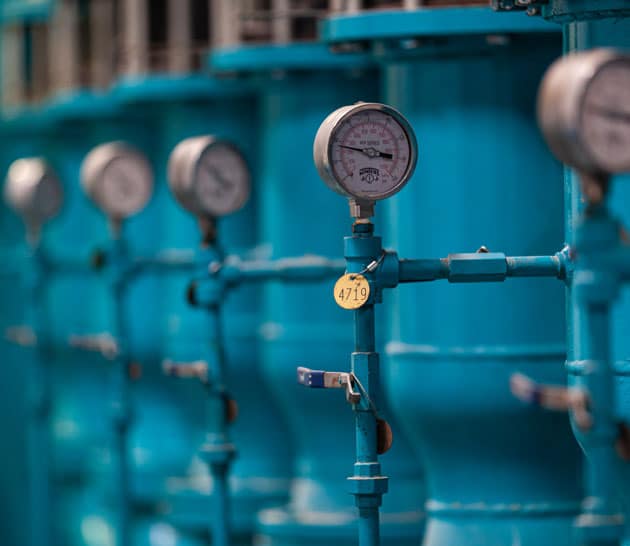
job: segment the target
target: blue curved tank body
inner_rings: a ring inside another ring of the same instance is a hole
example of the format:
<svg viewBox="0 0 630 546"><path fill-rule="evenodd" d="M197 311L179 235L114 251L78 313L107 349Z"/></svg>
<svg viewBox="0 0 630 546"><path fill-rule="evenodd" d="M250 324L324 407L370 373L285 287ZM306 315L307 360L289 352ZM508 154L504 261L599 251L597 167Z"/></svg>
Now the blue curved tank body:
<svg viewBox="0 0 630 546"><path fill-rule="evenodd" d="M567 416L525 406L510 394L509 377L517 371L547 383L563 383L564 339L563 285L556 280L518 279L499 285L449 285L444 283L399 287L390 299L385 388L396 413L423 462L428 484L426 546L489 546L511 543L526 545L572 545L572 523L581 501L580 455L570 431ZM516 34L500 45L481 39L477 44L446 40L449 55L441 55L440 48L404 57L388 59L385 65L384 101L398 107L409 119L419 138L418 172L404 191L385 205L390 224L381 226L387 240L403 257L443 257L450 253L476 251L481 245L512 255L550 255L562 249L562 191L557 181L561 173L538 135L534 113L537 85L544 70L561 49L558 36Z"/></svg>
<svg viewBox="0 0 630 546"><path fill-rule="evenodd" d="M296 366L303 365L318 369L347 370L352 346L352 317L335 305L330 282L313 285L291 285L271 281L263 287L263 322L261 330L262 372L289 426L289 434L285 439L294 449L292 485L289 503L286 507L260 512L258 530L263 542L275 546L320 545L327 541L340 545L356 544L356 510L345 483L355 461L353 412L340 392L305 389L296 383ZM260 46L213 55L217 70L235 68L258 83L260 105L259 152L259 177L261 189L258 226L261 247L271 259L315 254L332 258L342 256L342 236L350 224L347 205L327 189L319 179L312 161L312 142L318 126L329 113L340 106L360 100L374 100L377 95L378 74L352 59L337 60L318 45L295 45L276 48ZM385 468L396 484L384 499L383 520L384 544L416 544L420 541L422 526L422 480L405 441L397 436L395 446L383 459ZM294 55L309 70L288 71L275 78L266 74L266 70L287 68Z"/></svg>
<svg viewBox="0 0 630 546"><path fill-rule="evenodd" d="M255 287L247 287L227 295L222 311L224 340L212 339L203 311L190 308L185 296L191 273L161 276L161 357L178 362L190 362L203 357L202 347L224 342L227 355L228 387L239 408L239 416L231 428L232 438L238 452L230 477L234 540L238 543L250 544L256 514L260 509L285 502L288 492L288 445L281 440L285 435L282 420L260 379L257 337L259 292ZM193 250L200 244L201 236L197 219L179 206L169 191L166 176L168 158L174 147L185 138L209 134L232 142L244 153L252 170L253 194L248 204L234 215L218 220L218 243L225 252L248 255L256 243L256 204L259 182L256 149L256 108L255 97L239 88L204 77L184 78L159 78L122 82L118 89L130 107L138 106L157 120L159 142L154 152L156 172L156 198L160 203L160 218L153 230L163 249ZM179 380L163 376L158 366L151 389L158 387L168 394L180 421L193 429L187 441L177 446L179 464L164 470L163 476L170 478L166 491L169 507L166 517L186 536L206 536L212 519L212 479L197 453L204 440L204 388L194 380ZM159 444L161 421L144 408L140 408L142 421L153 424L152 433Z"/></svg>

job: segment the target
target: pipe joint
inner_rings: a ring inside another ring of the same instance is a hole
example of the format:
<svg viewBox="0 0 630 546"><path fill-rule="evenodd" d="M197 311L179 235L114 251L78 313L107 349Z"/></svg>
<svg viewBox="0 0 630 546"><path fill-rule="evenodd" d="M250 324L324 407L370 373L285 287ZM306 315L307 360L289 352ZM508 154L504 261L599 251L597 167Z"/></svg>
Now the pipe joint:
<svg viewBox="0 0 630 546"><path fill-rule="evenodd" d="M579 515L576 519L574 525L580 544L615 545L619 544L623 538L625 525L623 514L619 513L609 514L594 514L586 512Z"/></svg>
<svg viewBox="0 0 630 546"><path fill-rule="evenodd" d="M502 253L480 252L473 253L451 254L447 257L447 261L449 269L448 281L452 283L473 282L491 282L504 281L508 274L508 265L506 256Z"/></svg>
<svg viewBox="0 0 630 546"><path fill-rule="evenodd" d="M200 449L199 453L202 460L213 468L213 470L221 470L222 466L227 472L227 467L233 460L236 456L237 452L235 445L230 442L221 442L207 441Z"/></svg>
<svg viewBox="0 0 630 546"><path fill-rule="evenodd" d="M384 476L353 476L348 478L348 487L350 494L354 495L357 503L368 503L363 506L380 506L382 496L388 492L388 477Z"/></svg>

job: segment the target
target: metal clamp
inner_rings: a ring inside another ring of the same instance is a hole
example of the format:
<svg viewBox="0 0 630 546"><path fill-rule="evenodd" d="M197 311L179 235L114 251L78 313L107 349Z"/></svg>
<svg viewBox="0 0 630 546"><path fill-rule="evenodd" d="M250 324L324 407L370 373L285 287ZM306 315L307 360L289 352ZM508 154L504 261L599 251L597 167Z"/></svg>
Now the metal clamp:
<svg viewBox="0 0 630 546"><path fill-rule="evenodd" d="M388 253L384 249L379 258L372 261L365 267L357 273L350 273L350 277L353 281L356 276L363 275L367 273L372 273L381 265L387 254Z"/></svg>
<svg viewBox="0 0 630 546"><path fill-rule="evenodd" d="M110 333L98 333L100 334L86 335L71 335L69 339L69 345L72 347L88 351L98 352L107 359L113 359L119 355L119 347L115 338Z"/></svg>
<svg viewBox="0 0 630 546"><path fill-rule="evenodd" d="M208 367L207 362L199 360L200 361L186 362L177 362L167 359L162 362L163 372L168 376L180 378L193 378L198 379L204 383L208 383Z"/></svg>
<svg viewBox="0 0 630 546"><path fill-rule="evenodd" d="M357 404L361 398L361 394L354 390L355 378L354 374L343 372L330 372L319 370L313 370L303 367L297 367L297 377L298 383L310 388L344 388L346 392L346 400L352 404Z"/></svg>
<svg viewBox="0 0 630 546"><path fill-rule="evenodd" d="M554 411L571 411L577 426L584 431L590 429L593 423L593 419L589 409L589 399L587 393L582 389L539 384L523 374L515 373L510 378L510 388L513 395L520 400L529 404L536 405Z"/></svg>

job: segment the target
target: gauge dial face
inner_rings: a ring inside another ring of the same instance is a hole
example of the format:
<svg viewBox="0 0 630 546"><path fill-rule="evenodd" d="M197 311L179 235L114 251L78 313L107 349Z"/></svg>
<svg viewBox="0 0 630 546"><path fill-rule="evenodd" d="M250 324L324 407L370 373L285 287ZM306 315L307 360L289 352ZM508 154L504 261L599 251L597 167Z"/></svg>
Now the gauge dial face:
<svg viewBox="0 0 630 546"><path fill-rule="evenodd" d="M584 93L582 101L581 124L582 140L591 157L602 170L613 173L630 170L630 58L607 63L595 75L588 85Z"/></svg>
<svg viewBox="0 0 630 546"><path fill-rule="evenodd" d="M186 139L178 144L169 158L169 184L175 196L182 206L199 217L218 217L230 214L241 208L249 197L251 185L251 175L246 160L236 146L226 141L219 140L212 136L200 136Z"/></svg>
<svg viewBox="0 0 630 546"><path fill-rule="evenodd" d="M113 216L120 217L128 217L140 211L150 199L152 191L152 178L150 166L144 158L135 152L127 152L119 155L111 159L104 169L102 176L101 186L99 190L100 196L100 201L107 212Z"/></svg>
<svg viewBox="0 0 630 546"><path fill-rule="evenodd" d="M12 163L7 174L5 193L5 197L8 203L28 221L40 224L53 217L58 213L62 205L63 195L61 184L52 170L42 158L24 158L16 160Z"/></svg>
<svg viewBox="0 0 630 546"><path fill-rule="evenodd" d="M142 209L149 201L153 190L153 176L151 167L145 156L135 149L121 142L113 142L98 146L91 151L83 162L81 177L84 188L93 201L110 217L120 219L134 215Z"/></svg>
<svg viewBox="0 0 630 546"><path fill-rule="evenodd" d="M412 175L416 164L417 148L415 136L409 124L399 112L390 107L375 103L360 103L353 106L341 108L324 121L316 138L314 152L317 167L327 184L336 191L354 199L365 201L374 201L386 198L400 191Z"/></svg>
<svg viewBox="0 0 630 546"><path fill-rule="evenodd" d="M250 175L247 163L239 151L233 145L218 141L205 149L199 158L199 162L194 172L194 184L195 192L202 209L212 216L222 216L233 212L241 208L247 200L250 192Z"/></svg>

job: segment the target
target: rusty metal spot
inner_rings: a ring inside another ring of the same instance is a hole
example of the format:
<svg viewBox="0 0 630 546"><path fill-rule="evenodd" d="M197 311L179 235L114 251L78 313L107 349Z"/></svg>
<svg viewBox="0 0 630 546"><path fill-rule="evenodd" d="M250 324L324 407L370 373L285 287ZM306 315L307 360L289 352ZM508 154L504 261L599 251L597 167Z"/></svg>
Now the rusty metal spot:
<svg viewBox="0 0 630 546"><path fill-rule="evenodd" d="M377 452L380 456L384 454L391 448L393 441L393 434L390 425L384 420L379 418L377 421Z"/></svg>
<svg viewBox="0 0 630 546"><path fill-rule="evenodd" d="M238 404L235 400L230 398L226 398L225 403L227 423L233 423L238 418L239 410Z"/></svg>
<svg viewBox="0 0 630 546"><path fill-rule="evenodd" d="M137 362L130 362L128 366L128 374L131 380L136 381L141 379L143 374L142 365Z"/></svg>
<svg viewBox="0 0 630 546"><path fill-rule="evenodd" d="M619 457L625 461L630 461L630 429L626 423L619 423L618 428L618 435L616 443L616 450Z"/></svg>
<svg viewBox="0 0 630 546"><path fill-rule="evenodd" d="M107 261L107 257L104 251L100 250L96 250L90 258L90 264L93 270L100 270L106 265Z"/></svg>
<svg viewBox="0 0 630 546"><path fill-rule="evenodd" d="M197 283L193 280L188 286L186 290L186 299L188 303L192 306L197 306Z"/></svg>

